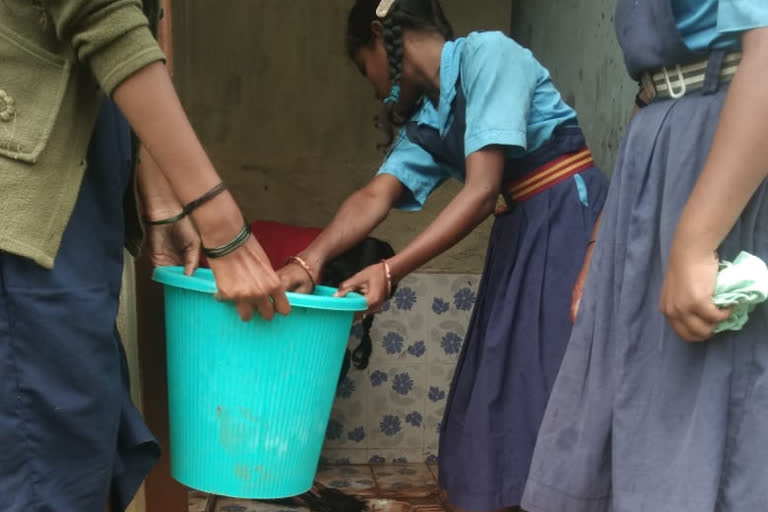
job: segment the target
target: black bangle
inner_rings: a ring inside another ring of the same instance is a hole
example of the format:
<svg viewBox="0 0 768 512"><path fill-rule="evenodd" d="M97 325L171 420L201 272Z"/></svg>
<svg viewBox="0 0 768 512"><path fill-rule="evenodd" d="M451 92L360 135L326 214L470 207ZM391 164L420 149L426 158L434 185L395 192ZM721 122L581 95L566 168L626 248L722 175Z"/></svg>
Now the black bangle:
<svg viewBox="0 0 768 512"><path fill-rule="evenodd" d="M188 215L196 209L205 203L211 200L225 190L226 190L226 185L222 182L216 186L211 189L199 198L192 201L185 205L182 212L184 215Z"/></svg>
<svg viewBox="0 0 768 512"><path fill-rule="evenodd" d="M236 236L233 240L226 244L215 248L207 248L203 247L202 250L205 256L209 259L221 258L230 254L244 245L248 240L251 235L251 230L248 222L244 217L244 225L240 232Z"/></svg>
<svg viewBox="0 0 768 512"><path fill-rule="evenodd" d="M174 216L164 219L154 221L145 218L145 222L149 225L164 225L176 223L188 215L203 204L209 201L227 189L223 181L198 198L185 205L180 213Z"/></svg>
<svg viewBox="0 0 768 512"><path fill-rule="evenodd" d="M165 219L157 220L151 220L145 217L145 223L148 225L166 225L175 223L183 219L187 214L183 211L176 215Z"/></svg>

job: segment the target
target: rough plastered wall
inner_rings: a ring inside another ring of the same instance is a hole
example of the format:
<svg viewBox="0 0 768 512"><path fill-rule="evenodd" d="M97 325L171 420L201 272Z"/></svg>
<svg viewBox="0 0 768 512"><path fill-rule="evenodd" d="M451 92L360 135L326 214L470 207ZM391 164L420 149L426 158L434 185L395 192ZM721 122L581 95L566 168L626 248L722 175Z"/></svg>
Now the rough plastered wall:
<svg viewBox="0 0 768 512"><path fill-rule="evenodd" d="M621 135L634 105L635 86L626 73L614 30L613 17L616 0L521 0L515 2L512 14L511 35L534 52L536 56L550 71L557 86L568 103L578 111L580 122L599 165L606 173L611 174Z"/></svg>
<svg viewBox="0 0 768 512"><path fill-rule="evenodd" d="M371 89L345 56L343 44L346 15L353 0L221 0L177 0L173 2L176 84L194 125L214 161L250 218L275 220L303 225L325 225L342 200L371 177L383 158L374 147L382 139L371 123L378 108ZM443 4L459 35L475 29L508 29L512 0L443 0ZM393 214L377 234L400 248L423 228L458 190L456 184L447 184L431 198L428 210L420 214ZM482 267L488 231L487 223L453 251L429 264L427 270L445 272L479 272Z"/></svg>

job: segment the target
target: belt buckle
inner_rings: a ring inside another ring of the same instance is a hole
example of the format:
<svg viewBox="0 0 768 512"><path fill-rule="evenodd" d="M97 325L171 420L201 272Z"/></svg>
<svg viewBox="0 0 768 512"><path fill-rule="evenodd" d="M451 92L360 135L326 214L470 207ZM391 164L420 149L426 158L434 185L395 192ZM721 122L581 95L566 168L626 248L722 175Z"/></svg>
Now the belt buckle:
<svg viewBox="0 0 768 512"><path fill-rule="evenodd" d="M648 104L652 102L656 99L657 95L657 91L651 73L645 72L641 75L640 82L641 88L645 91L646 97L642 99Z"/></svg>

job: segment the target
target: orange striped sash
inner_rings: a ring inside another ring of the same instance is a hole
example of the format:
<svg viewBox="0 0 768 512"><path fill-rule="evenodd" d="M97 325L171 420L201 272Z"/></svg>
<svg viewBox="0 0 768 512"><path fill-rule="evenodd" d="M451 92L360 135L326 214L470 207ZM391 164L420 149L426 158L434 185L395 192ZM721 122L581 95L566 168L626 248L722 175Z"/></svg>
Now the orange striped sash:
<svg viewBox="0 0 768 512"><path fill-rule="evenodd" d="M585 147L577 152L566 154L538 168L523 178L505 183L502 188L505 201L521 202L541 192L594 165L593 157L589 149ZM505 203L497 209L496 214L504 213L508 209Z"/></svg>

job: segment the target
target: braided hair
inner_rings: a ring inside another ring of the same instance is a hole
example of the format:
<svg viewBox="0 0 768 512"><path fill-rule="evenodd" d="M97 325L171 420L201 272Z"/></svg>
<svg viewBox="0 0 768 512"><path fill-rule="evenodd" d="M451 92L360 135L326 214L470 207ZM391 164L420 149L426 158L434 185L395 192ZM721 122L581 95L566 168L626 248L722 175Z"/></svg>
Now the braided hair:
<svg viewBox="0 0 768 512"><path fill-rule="evenodd" d="M371 25L373 21L380 20L383 27L383 40L388 59L388 70L391 86L390 94L384 101L384 111L377 117L376 126L387 133L388 140L384 147L390 146L394 138L395 127L403 125L410 115L403 117L395 108L400 102L400 89L402 77L404 49L403 34L406 29L438 32L446 40L454 40L454 33L450 23L447 19L438 0L395 0L385 17L380 19L375 12L381 0L356 0L348 19L346 43L348 57L353 59L360 47L369 46L374 42L374 35Z"/></svg>

